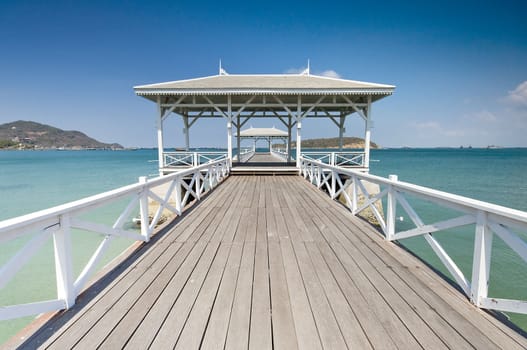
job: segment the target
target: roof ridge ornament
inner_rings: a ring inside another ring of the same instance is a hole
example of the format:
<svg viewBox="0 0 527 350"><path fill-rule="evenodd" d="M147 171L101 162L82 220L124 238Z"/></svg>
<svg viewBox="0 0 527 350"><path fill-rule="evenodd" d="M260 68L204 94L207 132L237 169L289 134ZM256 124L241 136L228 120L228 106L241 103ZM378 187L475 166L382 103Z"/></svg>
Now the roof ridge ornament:
<svg viewBox="0 0 527 350"><path fill-rule="evenodd" d="M223 76L221 75L225 76L223 75L229 75L227 71L222 67L222 62L220 58L219 63L219 74L217 75Z"/></svg>
<svg viewBox="0 0 527 350"><path fill-rule="evenodd" d="M309 76L310 74L310 59L308 59L307 62L307 68L303 71L299 74L302 75Z"/></svg>

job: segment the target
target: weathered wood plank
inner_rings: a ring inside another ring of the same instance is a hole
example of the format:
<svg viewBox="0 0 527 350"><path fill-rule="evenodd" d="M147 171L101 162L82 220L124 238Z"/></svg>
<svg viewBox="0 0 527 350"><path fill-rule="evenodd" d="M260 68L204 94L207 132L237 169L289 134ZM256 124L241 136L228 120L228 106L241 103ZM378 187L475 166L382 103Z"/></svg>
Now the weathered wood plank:
<svg viewBox="0 0 527 350"><path fill-rule="evenodd" d="M226 247L220 247L219 243L209 242L206 246L205 250L188 279L184 281L184 288L175 288L173 293L172 289L164 292L160 299L165 295L170 295L170 298L165 298L160 304L166 308L170 308L168 314L161 319L162 323L162 327L154 327L151 329L159 329L152 342L151 347L158 349L164 349L173 348L178 338L182 331L188 316L194 305L200 290L210 269L214 262L217 254L219 263L227 259ZM177 293L177 296L173 295Z"/></svg>
<svg viewBox="0 0 527 350"><path fill-rule="evenodd" d="M175 349L199 349L213 307L226 266L232 245L232 243L221 243L220 247L216 255L213 263L201 288L179 338L175 344Z"/></svg>
<svg viewBox="0 0 527 350"><path fill-rule="evenodd" d="M359 348L371 348L369 341L361 327L360 323L356 318L352 310L329 269L325 263L319 251L316 243L308 242L305 244L311 258L317 275L320 281L332 310L340 328L345 341L348 347L352 349Z"/></svg>
<svg viewBox="0 0 527 350"><path fill-rule="evenodd" d="M304 284L298 265L291 241L283 239L280 243L286 278L290 300L291 307L299 348L304 349L322 349L322 345L320 339Z"/></svg>
<svg viewBox="0 0 527 350"><path fill-rule="evenodd" d="M271 295L272 322L273 340L274 349L292 350L298 348L298 345L294 322L291 309L290 298L288 291L286 279L280 246L278 242L268 242L269 258L270 291Z"/></svg>
<svg viewBox="0 0 527 350"><path fill-rule="evenodd" d="M227 332L236 289L236 284L240 267L243 249L243 243L233 243L231 249L230 255L220 284L219 289L204 336L201 346L202 349L217 349L222 347L226 342Z"/></svg>
<svg viewBox="0 0 527 350"><path fill-rule="evenodd" d="M313 314L323 347L329 349L343 349L347 347L340 329L317 276L305 246L305 242L293 243L295 253L302 276Z"/></svg>
<svg viewBox="0 0 527 350"><path fill-rule="evenodd" d="M272 349L271 308L269 289L269 279L267 241L257 241L256 246L253 285L250 332L249 337L249 349Z"/></svg>
<svg viewBox="0 0 527 350"><path fill-rule="evenodd" d="M253 287L253 281L254 261L256 244L254 241L244 243L242 258L235 291L235 295L228 328L227 337L225 344L225 349L247 349L249 345L249 336L251 312L251 306Z"/></svg>

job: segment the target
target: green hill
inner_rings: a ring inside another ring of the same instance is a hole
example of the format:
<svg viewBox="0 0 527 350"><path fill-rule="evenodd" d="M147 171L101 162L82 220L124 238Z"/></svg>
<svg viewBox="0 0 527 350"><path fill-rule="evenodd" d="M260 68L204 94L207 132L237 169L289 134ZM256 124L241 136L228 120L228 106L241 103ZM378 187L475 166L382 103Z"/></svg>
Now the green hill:
<svg viewBox="0 0 527 350"><path fill-rule="evenodd" d="M89 137L83 133L78 131L66 131L47 125L29 121L17 121L0 125L0 148L21 149L122 149L123 147L117 143L111 144L103 143Z"/></svg>
<svg viewBox="0 0 527 350"><path fill-rule="evenodd" d="M302 148L339 148L339 137L333 138L326 138L310 139L302 140ZM364 139L356 137L343 137L343 148L348 149L364 149ZM376 143L370 142L370 148L375 149L380 148ZM296 146L296 142L292 142L292 146Z"/></svg>

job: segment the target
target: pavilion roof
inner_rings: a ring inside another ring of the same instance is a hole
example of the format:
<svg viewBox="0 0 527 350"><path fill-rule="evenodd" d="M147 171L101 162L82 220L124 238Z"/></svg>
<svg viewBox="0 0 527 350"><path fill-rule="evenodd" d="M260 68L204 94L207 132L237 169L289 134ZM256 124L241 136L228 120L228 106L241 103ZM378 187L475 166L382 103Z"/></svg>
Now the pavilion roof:
<svg viewBox="0 0 527 350"><path fill-rule="evenodd" d="M251 127L251 128L240 131L240 137L287 137L288 133L287 132L273 127L271 128L255 128Z"/></svg>
<svg viewBox="0 0 527 350"><path fill-rule="evenodd" d="M136 86L134 88L136 94L141 96L170 95L203 95L272 94L289 95L306 94L322 94L329 95L334 94L343 95L363 94L380 95L391 95L395 86L375 83L333 78L313 75L279 74L281 75L218 75L191 79Z"/></svg>

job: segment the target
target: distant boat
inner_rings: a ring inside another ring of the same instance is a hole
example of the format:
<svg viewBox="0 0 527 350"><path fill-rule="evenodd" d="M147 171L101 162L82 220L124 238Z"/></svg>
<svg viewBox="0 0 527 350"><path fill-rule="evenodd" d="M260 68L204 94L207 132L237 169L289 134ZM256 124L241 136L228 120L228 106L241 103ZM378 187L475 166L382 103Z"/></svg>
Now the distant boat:
<svg viewBox="0 0 527 350"><path fill-rule="evenodd" d="M500 149L504 148L502 146L490 145L486 147L488 148L486 149Z"/></svg>

